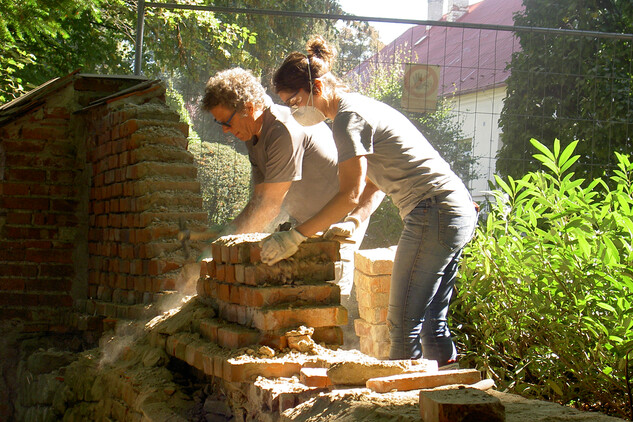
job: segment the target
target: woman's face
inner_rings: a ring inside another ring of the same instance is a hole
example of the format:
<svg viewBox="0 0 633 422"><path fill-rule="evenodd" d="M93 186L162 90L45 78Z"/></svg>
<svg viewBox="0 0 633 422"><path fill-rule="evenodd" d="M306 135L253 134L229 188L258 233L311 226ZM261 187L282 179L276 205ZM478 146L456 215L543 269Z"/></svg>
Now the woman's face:
<svg viewBox="0 0 633 422"><path fill-rule="evenodd" d="M294 91L283 91L277 92L283 102L292 109L307 105L309 93L303 89L301 89Z"/></svg>

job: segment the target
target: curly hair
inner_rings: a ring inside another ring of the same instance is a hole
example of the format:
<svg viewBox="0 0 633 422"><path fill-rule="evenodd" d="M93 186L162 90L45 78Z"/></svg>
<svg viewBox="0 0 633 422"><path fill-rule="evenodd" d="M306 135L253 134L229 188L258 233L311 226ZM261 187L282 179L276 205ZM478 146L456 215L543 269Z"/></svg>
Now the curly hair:
<svg viewBox="0 0 633 422"><path fill-rule="evenodd" d="M266 104L266 99L267 95L258 78L253 75L251 71L240 68L232 68L217 73L209 79L206 85L204 95L201 101L201 106L202 110L207 111L219 105L231 109L242 110L247 102L256 105Z"/></svg>

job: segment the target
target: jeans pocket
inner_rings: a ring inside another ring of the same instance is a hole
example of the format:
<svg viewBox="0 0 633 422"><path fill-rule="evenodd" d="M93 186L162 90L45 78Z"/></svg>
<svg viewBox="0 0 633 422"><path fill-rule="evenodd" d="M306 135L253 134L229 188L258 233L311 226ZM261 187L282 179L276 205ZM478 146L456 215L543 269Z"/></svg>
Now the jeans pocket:
<svg viewBox="0 0 633 422"><path fill-rule="evenodd" d="M464 247L472 237L474 232L475 222L476 217L472 215L465 215L451 211L439 209L438 219L439 231L438 229L439 243L451 252L458 250Z"/></svg>

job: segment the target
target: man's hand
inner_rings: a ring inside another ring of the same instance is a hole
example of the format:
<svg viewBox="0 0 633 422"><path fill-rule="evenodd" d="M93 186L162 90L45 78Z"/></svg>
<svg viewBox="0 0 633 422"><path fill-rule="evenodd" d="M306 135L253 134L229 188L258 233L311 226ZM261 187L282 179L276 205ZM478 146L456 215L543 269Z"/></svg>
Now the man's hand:
<svg viewBox="0 0 633 422"><path fill-rule="evenodd" d="M332 224L322 237L325 239L333 239L337 237L349 238L352 237L355 231L360 225L360 221L354 217L347 216L342 223L338 223Z"/></svg>
<svg viewBox="0 0 633 422"><path fill-rule="evenodd" d="M291 231L276 232L260 242L261 250L261 261L269 265L273 265L278 262L291 256L296 253L300 244L308 238L295 229L289 230Z"/></svg>

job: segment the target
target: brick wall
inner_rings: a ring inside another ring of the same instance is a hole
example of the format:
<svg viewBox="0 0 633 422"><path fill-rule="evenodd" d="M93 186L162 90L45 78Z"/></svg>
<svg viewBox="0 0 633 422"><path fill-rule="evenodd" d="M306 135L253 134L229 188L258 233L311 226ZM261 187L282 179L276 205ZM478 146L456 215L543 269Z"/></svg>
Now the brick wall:
<svg viewBox="0 0 633 422"><path fill-rule="evenodd" d="M151 302L159 292L176 289L177 274L184 261L175 240L180 215L197 224L206 222L191 154L187 150L187 127L165 104L162 83L131 77L107 77L73 73L44 85L17 100L0 107L0 319L18 319L24 322L24 331L65 331L77 324L76 311L89 311L90 315L125 316L133 312L112 305L133 305Z"/></svg>

